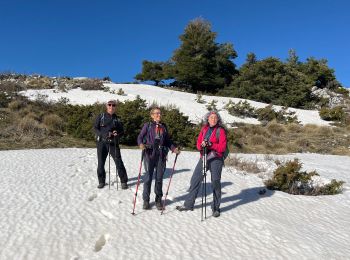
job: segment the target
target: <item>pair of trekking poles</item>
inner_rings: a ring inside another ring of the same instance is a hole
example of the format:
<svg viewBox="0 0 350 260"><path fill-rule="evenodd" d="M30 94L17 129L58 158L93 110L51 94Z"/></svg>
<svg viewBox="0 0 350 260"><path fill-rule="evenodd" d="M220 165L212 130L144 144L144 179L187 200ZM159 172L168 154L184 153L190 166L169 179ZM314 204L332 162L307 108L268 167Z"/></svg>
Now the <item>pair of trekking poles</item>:
<svg viewBox="0 0 350 260"><path fill-rule="evenodd" d="M134 196L133 207L132 215L135 215L135 210L137 194L139 186L141 174L142 168L142 164L144 157L145 150L142 151L142 152L140 164L139 168L139 172L138 177L136 189ZM167 188L165 195L165 199L164 199L162 208L161 213L162 216L165 208L166 200L169 190L171 182L175 169L176 162L178 157L178 154L176 154L172 170Z"/></svg>
<svg viewBox="0 0 350 260"><path fill-rule="evenodd" d="M206 190L206 181L207 161L207 148L203 146L203 159L202 157L203 163L203 172L202 193L202 202L201 217L201 221L203 221L203 210L204 214L206 220L206 200L207 195ZM139 167L139 171L136 189L134 196L133 207L132 215L135 215L135 211L136 201L138 191L140 180L142 168L142 162L143 162L145 150L142 151L141 159ZM168 195L170 186L174 172L178 154L176 154L172 170L167 188L164 199L161 214L162 216L165 208L165 207L167 195ZM204 206L205 210L205 211L204 211L203 206Z"/></svg>
<svg viewBox="0 0 350 260"><path fill-rule="evenodd" d="M110 191L111 181L110 175L111 169L110 171L111 167L111 152L110 154L111 149L111 145L109 143L109 152L108 150L109 158L109 169L108 173L109 177L109 189ZM114 156L116 157L117 144L117 137L115 136L113 137L114 141ZM117 168L116 170L116 175L117 191L119 188L119 180L118 182L119 174ZM115 157L115 161L116 159Z"/></svg>

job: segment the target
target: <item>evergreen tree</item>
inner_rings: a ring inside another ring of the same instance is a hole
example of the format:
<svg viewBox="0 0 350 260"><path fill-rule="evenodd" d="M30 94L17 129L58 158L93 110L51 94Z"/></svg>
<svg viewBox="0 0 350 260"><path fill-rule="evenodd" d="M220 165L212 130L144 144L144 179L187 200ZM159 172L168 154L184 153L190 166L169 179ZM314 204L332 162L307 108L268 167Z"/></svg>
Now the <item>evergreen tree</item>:
<svg viewBox="0 0 350 260"><path fill-rule="evenodd" d="M299 58L296 54L296 51L294 49L290 49L288 52L289 56L287 59L287 63L292 66L294 67L298 65L299 63Z"/></svg>
<svg viewBox="0 0 350 260"><path fill-rule="evenodd" d="M212 32L210 23L200 18L198 18L190 22L185 29L185 32L180 37L182 44L174 53L172 60L174 64L175 80L179 82L184 86L189 86L194 92L201 91L209 91L213 92L218 89L223 87L231 82L232 75L235 73L235 65L231 60L237 57L237 55L232 44L227 43L223 44L215 43L216 33Z"/></svg>
<svg viewBox="0 0 350 260"><path fill-rule="evenodd" d="M248 53L246 58L246 62L245 64L249 66L250 65L255 64L257 61L256 55L252 52L251 52L249 53Z"/></svg>
<svg viewBox="0 0 350 260"><path fill-rule="evenodd" d="M144 60L142 64L142 72L136 75L135 78L137 80L144 81L151 80L149 81L154 81L156 86L164 79L164 70L163 72L164 63L162 62L152 62L145 60Z"/></svg>

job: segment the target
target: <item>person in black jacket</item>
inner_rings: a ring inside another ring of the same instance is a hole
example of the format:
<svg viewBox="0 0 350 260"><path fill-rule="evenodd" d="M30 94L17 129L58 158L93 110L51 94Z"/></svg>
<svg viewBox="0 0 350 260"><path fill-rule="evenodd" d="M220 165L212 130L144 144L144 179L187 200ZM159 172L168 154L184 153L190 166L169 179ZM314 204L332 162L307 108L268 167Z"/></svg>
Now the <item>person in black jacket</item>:
<svg viewBox="0 0 350 260"><path fill-rule="evenodd" d="M122 189L127 189L128 187L127 183L128 179L127 173L123 162L121 156L119 145L119 138L124 134L123 126L121 122L115 113L116 109L116 100L111 100L106 103L106 111L98 116L97 117L94 125L94 129L96 134L97 144L97 151L98 163L97 174L99 183L98 188L100 189L105 186L106 177L106 173L104 167L106 159L109 152L112 157L116 165L116 169L118 173L121 183Z"/></svg>

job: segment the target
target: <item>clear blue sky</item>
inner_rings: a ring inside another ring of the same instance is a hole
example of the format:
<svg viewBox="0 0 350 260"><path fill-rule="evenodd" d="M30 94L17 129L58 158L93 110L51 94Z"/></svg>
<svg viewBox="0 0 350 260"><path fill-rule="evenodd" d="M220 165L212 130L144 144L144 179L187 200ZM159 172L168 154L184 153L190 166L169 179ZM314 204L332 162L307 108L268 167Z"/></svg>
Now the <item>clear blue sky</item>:
<svg viewBox="0 0 350 260"><path fill-rule="evenodd" d="M74 0L38 1L0 0L0 71L10 71L29 74L36 73L52 76L76 76L99 77L110 76L114 82L130 82L141 69L142 60L164 61L170 58L174 50L180 46L179 36L189 21L197 17L203 17L211 22L213 31L218 32L217 43L232 42L239 56L234 61L239 67L244 61L248 52L254 52L260 60L272 55L283 60L287 58L289 49L294 48L302 62L308 57L326 58L330 67L334 69L338 80L346 87L350 87L350 1L342 0L277 0L265 1L175 0L114 1L110 0Z"/></svg>

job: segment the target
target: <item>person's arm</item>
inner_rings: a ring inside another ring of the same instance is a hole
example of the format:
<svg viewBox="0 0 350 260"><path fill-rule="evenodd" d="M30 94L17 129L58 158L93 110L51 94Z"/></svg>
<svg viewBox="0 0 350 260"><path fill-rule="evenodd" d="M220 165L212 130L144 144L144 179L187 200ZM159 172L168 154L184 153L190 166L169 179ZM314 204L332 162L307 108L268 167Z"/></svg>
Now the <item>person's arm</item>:
<svg viewBox="0 0 350 260"><path fill-rule="evenodd" d="M143 140L147 133L148 124L146 123L141 130L141 131L138 136L137 141L138 145L139 145L143 144Z"/></svg>
<svg viewBox="0 0 350 260"><path fill-rule="evenodd" d="M124 135L124 131L123 124L120 120L117 120L117 124L116 128L117 134L120 138L121 137Z"/></svg>
<svg viewBox="0 0 350 260"><path fill-rule="evenodd" d="M212 143L212 146L211 144L210 149L214 150L220 153L224 153L226 149L227 139L226 132L221 126L220 129L219 139L217 143ZM213 130L216 131L218 130Z"/></svg>
<svg viewBox="0 0 350 260"><path fill-rule="evenodd" d="M197 150L201 151L202 150L202 146L201 145L203 141L204 137L203 136L203 128L202 128L198 136L197 141Z"/></svg>
<svg viewBox="0 0 350 260"><path fill-rule="evenodd" d="M101 137L100 126L101 115L98 115L95 120L94 126L94 130L97 137Z"/></svg>

